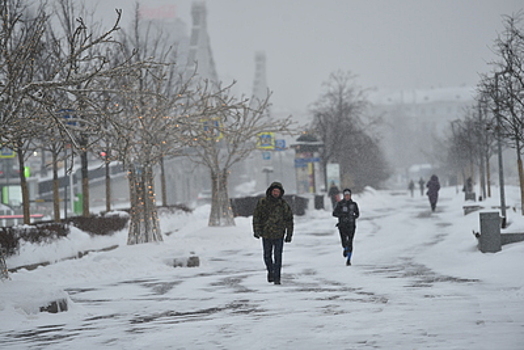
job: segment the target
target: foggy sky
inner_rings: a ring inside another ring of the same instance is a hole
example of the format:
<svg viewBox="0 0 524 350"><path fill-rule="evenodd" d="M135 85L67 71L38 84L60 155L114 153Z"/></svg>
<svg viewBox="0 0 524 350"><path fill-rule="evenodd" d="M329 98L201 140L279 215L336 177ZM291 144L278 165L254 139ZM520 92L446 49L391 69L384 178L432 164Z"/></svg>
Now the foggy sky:
<svg viewBox="0 0 524 350"><path fill-rule="evenodd" d="M207 20L213 55L219 77L226 82L237 79L237 92L251 95L255 71L254 56L256 51L265 51L267 60L267 83L274 94L271 102L277 107L303 112L321 94L321 84L328 79L330 73L339 69L357 74L357 83L365 88L405 90L478 85L480 72L489 72L492 68L487 64L495 58L492 52L493 43L503 28L501 15L511 15L524 8L524 0L207 0ZM104 18L112 16L114 8L123 8L125 23L132 18L133 0L105 0L98 3L97 10ZM143 0L144 6L176 5L177 15L191 28L191 0Z"/></svg>

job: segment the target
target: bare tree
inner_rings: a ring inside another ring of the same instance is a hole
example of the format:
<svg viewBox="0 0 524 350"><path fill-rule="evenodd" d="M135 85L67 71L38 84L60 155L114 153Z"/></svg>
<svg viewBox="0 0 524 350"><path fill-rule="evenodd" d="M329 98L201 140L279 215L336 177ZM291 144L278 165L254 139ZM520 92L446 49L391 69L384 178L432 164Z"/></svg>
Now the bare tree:
<svg viewBox="0 0 524 350"><path fill-rule="evenodd" d="M493 102L493 113L497 120L498 133L508 141L509 146L516 150L521 196L522 212L524 216L524 171L522 159L522 151L524 147L524 33L523 24L524 12L520 12L512 16L504 16L504 30L495 42L495 52L499 58L498 62L493 62L496 72L491 76L484 77L482 84L482 90Z"/></svg>
<svg viewBox="0 0 524 350"><path fill-rule="evenodd" d="M74 134L91 133L101 124L96 121L97 112L89 96L91 90L103 90L106 81L116 76L130 74L143 64L139 62L130 65L128 60L124 60L117 65L110 65L107 57L95 48L105 48L117 45L112 36L119 28L120 12L117 12L117 18L113 27L99 35L90 34L83 20L78 18L72 35L63 40L56 36L43 36L51 30L49 19L45 11L45 2L36 8L29 10L24 1L4 0L0 3L0 24L2 28L0 39L0 74L4 82L0 89L0 97L4 101L0 106L0 117L3 127L0 133L0 142L4 145L19 148L23 145L32 119L44 116L52 120L61 131L70 138L71 144L78 149L86 148L85 144L81 146ZM65 122L57 111L62 107L65 100L71 101L68 108L75 110L77 117L81 115L81 120ZM24 188L24 179L21 178L24 207L24 222L29 223L29 199ZM31 128L33 134L43 124L36 121L31 124L39 127ZM52 69L44 71L43 66L52 67ZM48 113L35 113L36 109ZM43 50L44 46L51 49Z"/></svg>
<svg viewBox="0 0 524 350"><path fill-rule="evenodd" d="M208 226L234 226L233 214L229 199L228 188L228 179L232 166L244 159L256 149L257 139L262 132L292 133L292 123L290 117L279 120L271 119L266 112L269 100L269 93L266 99L253 106L249 99L236 97L231 94L230 86L222 87L205 84L198 95L192 95L189 104L193 107L188 119L181 122L183 129L184 139L190 148L188 155L192 160L207 167L210 171L212 188L212 201L211 210Z"/></svg>
<svg viewBox="0 0 524 350"><path fill-rule="evenodd" d="M21 1L9 0L3 0L0 4L0 24L1 28L0 43L0 76L1 80L0 89L0 119L2 127L0 131L0 145L9 147L17 152L20 168L23 169L25 156L29 142L39 124L33 114L35 99L41 98L41 92L38 87L30 86L35 78L37 68L36 64L37 58L43 49L42 35L48 18L44 12L43 7L39 7L35 10L35 14L31 15L28 6ZM20 176L23 204L24 224L30 223L29 194L23 170Z"/></svg>
<svg viewBox="0 0 524 350"><path fill-rule="evenodd" d="M191 80L182 78L175 65L172 47L161 32L148 41L147 24L143 22L139 16L139 9L137 5L131 30L122 37L123 58L132 55L135 62L148 61L148 65L136 75L123 75L113 80L111 84L113 91L112 103L104 113L107 117L104 130L106 143L111 145L112 156L123 163L128 175L131 206L131 219L128 236L128 245L163 240L158 222L154 184L154 167L162 162L164 157L175 155L184 147L180 140L181 131L180 120L185 118L188 107L186 103L193 92L190 88ZM118 61L120 57L120 53L113 53L113 58Z"/></svg>
<svg viewBox="0 0 524 350"><path fill-rule="evenodd" d="M364 91L355 85L354 81L356 76L350 72L344 72L339 70L330 74L329 79L323 83L324 91L318 99L313 105L311 111L313 115L313 130L320 138L324 145L320 150L321 165L326 179L327 164L334 160L336 154L344 138L351 137L360 131L363 125L362 118L363 114L369 103L366 98ZM329 184L325 184L327 189Z"/></svg>
<svg viewBox="0 0 524 350"><path fill-rule="evenodd" d="M350 72L344 72L340 70L330 74L329 79L323 83L324 90L311 109L313 116L313 123L312 128L315 134L319 136L324 145L320 150L321 165L325 175L327 164L335 160L342 162L341 166L343 173L354 179L346 179L347 185L358 178L371 180L372 175L378 178L367 185L376 185L388 177L388 172L384 157L375 139L366 133L372 126L378 123L378 119L365 118L366 111L370 105L366 95L366 91L355 84L355 75ZM363 174L356 174L358 170L364 170ZM360 169L355 166L356 163L361 163ZM362 181L357 181L358 185L363 185Z"/></svg>
<svg viewBox="0 0 524 350"><path fill-rule="evenodd" d="M455 172L460 173L464 184L468 177L475 178L475 169L478 168L478 172L481 183L482 197L490 196L490 191L486 192L486 176L488 181L490 180L489 165L489 160L494 153L495 139L492 116L487 113L487 107L481 95L478 105L464 110L464 118L451 122L451 135L445 140L445 147L447 150L447 157L445 161L449 168Z"/></svg>

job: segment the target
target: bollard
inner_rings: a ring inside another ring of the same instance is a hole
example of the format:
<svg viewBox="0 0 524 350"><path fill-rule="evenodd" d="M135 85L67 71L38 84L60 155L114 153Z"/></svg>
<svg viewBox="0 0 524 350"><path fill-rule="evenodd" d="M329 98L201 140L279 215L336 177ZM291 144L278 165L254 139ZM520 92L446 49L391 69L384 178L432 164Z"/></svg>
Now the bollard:
<svg viewBox="0 0 524 350"><path fill-rule="evenodd" d="M498 212L485 212L480 214L480 229L479 244L479 248L483 253L490 252L497 252L501 250L501 237L500 226L501 228L500 216Z"/></svg>
<svg viewBox="0 0 524 350"><path fill-rule="evenodd" d="M314 200L314 208L318 210L320 209L324 209L324 196L322 195L315 195Z"/></svg>

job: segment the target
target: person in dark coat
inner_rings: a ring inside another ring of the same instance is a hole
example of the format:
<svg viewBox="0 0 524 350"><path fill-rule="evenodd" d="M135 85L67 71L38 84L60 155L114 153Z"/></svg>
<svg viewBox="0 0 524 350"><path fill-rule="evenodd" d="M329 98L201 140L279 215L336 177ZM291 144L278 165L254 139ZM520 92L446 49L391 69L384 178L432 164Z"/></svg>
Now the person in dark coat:
<svg viewBox="0 0 524 350"><path fill-rule="evenodd" d="M334 209L339 199L340 190L339 189L334 182L332 182L328 192L328 195L331 200L332 204L332 208Z"/></svg>
<svg viewBox="0 0 524 350"><path fill-rule="evenodd" d="M281 274L283 246L284 242L290 243L292 239L294 225L293 220L293 213L291 208L287 202L283 199L284 191L282 184L278 182L273 182L266 191L266 196L259 199L253 215L253 225L254 237L258 239L262 236L263 250L263 256L267 271L267 278L268 282L276 284L281 284Z"/></svg>
<svg viewBox="0 0 524 350"><path fill-rule="evenodd" d="M338 217L338 223L337 225L339 232L343 249L343 256L346 257L346 265L351 265L351 258L353 250L353 241L356 228L356 220L360 215L358 204L351 199L351 190L347 188L343 190L343 199L337 203L333 211L333 216Z"/></svg>
<svg viewBox="0 0 524 350"><path fill-rule="evenodd" d="M413 180L410 180L408 187L409 190L411 194L411 197L413 197L414 193L415 185Z"/></svg>
<svg viewBox="0 0 524 350"><path fill-rule="evenodd" d="M465 183L463 188L463 192L467 193L468 194L473 192L473 181L471 177L468 177L468 178Z"/></svg>
<svg viewBox="0 0 524 350"><path fill-rule="evenodd" d="M419 185L421 196L425 195L424 194L424 187L426 183L422 177L421 177L418 183L419 183Z"/></svg>
<svg viewBox="0 0 524 350"><path fill-rule="evenodd" d="M427 193L432 211L435 211L438 199L438 193L440 189L440 185L438 177L436 175L432 175L430 179L426 184L427 190L428 188Z"/></svg>

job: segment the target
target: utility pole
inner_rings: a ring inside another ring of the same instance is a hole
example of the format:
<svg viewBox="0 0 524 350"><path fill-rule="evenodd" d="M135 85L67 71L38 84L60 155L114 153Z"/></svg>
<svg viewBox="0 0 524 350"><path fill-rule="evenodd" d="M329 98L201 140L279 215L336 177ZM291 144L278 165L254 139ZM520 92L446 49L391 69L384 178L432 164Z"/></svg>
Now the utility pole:
<svg viewBox="0 0 524 350"><path fill-rule="evenodd" d="M496 72L495 75L495 115L497 123L497 140L498 154L499 176L499 185L501 213L502 220L501 221L501 227L506 229L506 213L505 192L504 185L503 164L502 149L501 130L502 126L501 122L499 104L500 106L499 95L499 90L498 83L499 75L506 73L504 72Z"/></svg>

